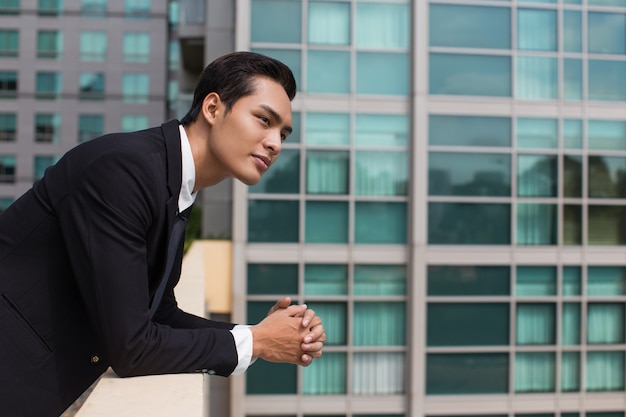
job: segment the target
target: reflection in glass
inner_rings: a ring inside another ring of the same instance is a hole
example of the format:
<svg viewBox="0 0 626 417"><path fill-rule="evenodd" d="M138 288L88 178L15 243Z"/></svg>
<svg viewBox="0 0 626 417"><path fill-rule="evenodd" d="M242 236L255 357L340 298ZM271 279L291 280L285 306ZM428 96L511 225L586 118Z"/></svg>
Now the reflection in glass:
<svg viewBox="0 0 626 417"><path fill-rule="evenodd" d="M582 149L583 145L583 127L582 120L578 119L563 119L563 147L567 149Z"/></svg>
<svg viewBox="0 0 626 417"><path fill-rule="evenodd" d="M626 206L589 205L588 210L588 245L624 245L626 242L622 225L623 225L626 218Z"/></svg>
<svg viewBox="0 0 626 417"><path fill-rule="evenodd" d="M355 126L355 142L357 145L364 146L370 145L375 146L408 146L409 121L407 115L396 115L368 114L360 113L356 115Z"/></svg>
<svg viewBox="0 0 626 417"><path fill-rule="evenodd" d="M429 94L491 96L510 97L512 92L511 58L507 56L474 55L431 53L429 63Z"/></svg>
<svg viewBox="0 0 626 417"><path fill-rule="evenodd" d="M510 245L510 204L474 203L447 203L431 202L428 207L428 244L493 245Z"/></svg>
<svg viewBox="0 0 626 417"><path fill-rule="evenodd" d="M562 155L563 167L563 196L567 198L577 198L582 197L582 156L578 155Z"/></svg>
<svg viewBox="0 0 626 417"><path fill-rule="evenodd" d="M563 303L562 308L562 337L561 344L565 346L579 345L581 340L580 334L581 318L581 308L580 303Z"/></svg>
<svg viewBox="0 0 626 417"><path fill-rule="evenodd" d="M509 346L509 312L510 308L508 303L429 303L427 309L427 346Z"/></svg>
<svg viewBox="0 0 626 417"><path fill-rule="evenodd" d="M428 353L426 357L426 395L478 394L497 393L506 394L509 390L509 353Z"/></svg>
<svg viewBox="0 0 626 417"><path fill-rule="evenodd" d="M556 373L555 352L517 352L515 355L515 392L553 392L555 389Z"/></svg>
<svg viewBox="0 0 626 417"><path fill-rule="evenodd" d="M555 99L558 95L558 66L557 59L553 58L530 56L518 56L516 68L516 88L515 93L517 98L522 99Z"/></svg>
<svg viewBox="0 0 626 417"><path fill-rule="evenodd" d="M622 101L626 101L626 61L591 60L591 58L588 62L588 96L589 100Z"/></svg>
<svg viewBox="0 0 626 417"><path fill-rule="evenodd" d="M588 120L588 149L611 150L626 150L626 122L619 120Z"/></svg>
<svg viewBox="0 0 626 417"><path fill-rule="evenodd" d="M408 53L364 52L358 52L356 62L356 94L363 94L392 95L404 96L408 95L409 91L410 61Z"/></svg>
<svg viewBox="0 0 626 417"><path fill-rule="evenodd" d="M298 295L298 266L295 264L254 264L250 263L247 268L247 290L248 294L287 294Z"/></svg>
<svg viewBox="0 0 626 417"><path fill-rule="evenodd" d="M318 295L322 294L343 295L347 294L348 269L346 265L328 264L308 264L305 266L304 279L304 291L305 295Z"/></svg>
<svg viewBox="0 0 626 417"><path fill-rule="evenodd" d="M292 43L299 43L301 39L301 3L288 0L253 0L251 3L251 38L252 42L269 42Z"/></svg>
<svg viewBox="0 0 626 417"><path fill-rule="evenodd" d="M350 138L350 118L348 114L338 113L306 113L306 120L305 142L309 145L345 145L349 144Z"/></svg>
<svg viewBox="0 0 626 417"><path fill-rule="evenodd" d="M467 266L429 265L427 272L427 290L429 296L470 296L481 295L485 296L510 295L510 267L506 266Z"/></svg>
<svg viewBox="0 0 626 417"><path fill-rule="evenodd" d="M305 230L305 242L310 243L348 243L348 202L316 201L306 201Z"/></svg>
<svg viewBox="0 0 626 417"><path fill-rule="evenodd" d="M299 218L298 207L300 202L296 201L276 200L248 200L248 242L297 242L299 234L298 232ZM275 219L280 219L281 223L281 228L275 227Z"/></svg>
<svg viewBox="0 0 626 417"><path fill-rule="evenodd" d="M517 39L518 49L523 50L548 51L557 51L557 20L556 11L552 10L532 9L526 9L520 8L517 13L518 23L517 29L518 33Z"/></svg>
<svg viewBox="0 0 626 417"><path fill-rule="evenodd" d="M554 149L558 147L558 120L549 118L527 118L521 117L517 119L517 148L535 148Z"/></svg>
<svg viewBox="0 0 626 417"><path fill-rule="evenodd" d="M410 41L411 30L410 21L410 14L408 4L399 4L373 3L357 2L356 17L356 48L388 49L408 49Z"/></svg>
<svg viewBox="0 0 626 417"><path fill-rule="evenodd" d="M626 295L626 271L623 267L601 266L590 266L588 269L588 273L587 294L590 296L617 296Z"/></svg>
<svg viewBox="0 0 626 417"><path fill-rule="evenodd" d="M385 202L357 202L355 205L355 232L354 241L358 244L405 244L407 239L407 207L406 203Z"/></svg>
<svg viewBox="0 0 626 417"><path fill-rule="evenodd" d="M350 21L350 4L346 3L319 1L309 1L308 20L308 40L309 44L324 45L349 45L351 28Z"/></svg>
<svg viewBox="0 0 626 417"><path fill-rule="evenodd" d="M575 59L565 58L563 61L563 98L567 100L581 100L583 92L583 68L581 59Z"/></svg>
<svg viewBox="0 0 626 417"><path fill-rule="evenodd" d="M579 205L563 205L563 245L582 245L582 207Z"/></svg>
<svg viewBox="0 0 626 417"><path fill-rule="evenodd" d="M554 204L528 203L517 203L517 224L516 231L517 239L516 241L518 245L555 245L557 242L556 236L557 220L557 206Z"/></svg>
<svg viewBox="0 0 626 417"><path fill-rule="evenodd" d="M407 277L406 265L354 265L354 285L353 289L354 295L372 295L376 296L395 295L406 295Z"/></svg>
<svg viewBox="0 0 626 417"><path fill-rule="evenodd" d="M271 168L262 176L260 181L255 185L249 187L249 193L298 193L299 189L300 169L300 151L295 149L283 149L280 154L279 158L273 162Z"/></svg>
<svg viewBox="0 0 626 417"><path fill-rule="evenodd" d="M350 93L350 53L343 51L321 50L308 50L307 83L306 90L310 93Z"/></svg>
<svg viewBox="0 0 626 417"><path fill-rule="evenodd" d="M558 174L557 159L556 155L526 155L518 155L517 162L517 168L518 172L517 176L518 186L517 194L521 197L555 197L557 193Z"/></svg>
<svg viewBox="0 0 626 417"><path fill-rule="evenodd" d="M407 195L408 183L408 154L403 152L357 151L355 165L355 195L380 196L398 196Z"/></svg>
<svg viewBox="0 0 626 417"><path fill-rule="evenodd" d="M582 276L581 267L577 266L564 266L562 273L563 274L562 279L563 279L562 286L562 295L567 296L577 296L581 294L581 284Z"/></svg>
<svg viewBox="0 0 626 417"><path fill-rule="evenodd" d="M563 48L565 52L582 52L582 16L580 11L574 10L564 10L563 15Z"/></svg>
<svg viewBox="0 0 626 417"><path fill-rule="evenodd" d="M441 146L474 146L507 147L511 146L511 119L507 117L477 116L432 115L429 118L429 144Z"/></svg>
<svg viewBox="0 0 626 417"><path fill-rule="evenodd" d="M626 198L626 157L597 156L588 156L588 167L589 171L588 186L588 193L591 198Z"/></svg>
<svg viewBox="0 0 626 417"><path fill-rule="evenodd" d="M306 192L310 194L348 194L348 169L349 155L348 151L321 151L308 150L306 158Z"/></svg>
<svg viewBox="0 0 626 417"><path fill-rule="evenodd" d="M516 273L516 284L515 295L519 297L551 296L556 295L556 289L557 271L555 267L547 266L518 266Z"/></svg>
<svg viewBox="0 0 626 417"><path fill-rule="evenodd" d="M617 54L622 55L626 53L626 16L622 13L612 13L590 12L587 14L588 34L588 49L589 53L611 54Z"/></svg>

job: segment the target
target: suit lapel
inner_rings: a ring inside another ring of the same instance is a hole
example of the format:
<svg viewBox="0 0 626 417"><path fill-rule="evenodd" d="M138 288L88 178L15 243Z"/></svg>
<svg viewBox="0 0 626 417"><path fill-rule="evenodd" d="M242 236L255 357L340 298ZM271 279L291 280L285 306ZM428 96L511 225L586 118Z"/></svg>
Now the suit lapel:
<svg viewBox="0 0 626 417"><path fill-rule="evenodd" d="M179 123L175 120L162 124L162 130L165 142L167 166L167 186L169 194L169 198L167 202L167 225L168 237L173 226L174 221L178 212L178 199L182 182L182 157L180 141Z"/></svg>

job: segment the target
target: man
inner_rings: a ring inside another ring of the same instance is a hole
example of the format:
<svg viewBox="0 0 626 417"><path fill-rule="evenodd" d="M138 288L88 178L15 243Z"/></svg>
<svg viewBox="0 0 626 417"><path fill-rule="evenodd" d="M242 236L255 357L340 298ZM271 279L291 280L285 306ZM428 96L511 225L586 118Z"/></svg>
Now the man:
<svg viewBox="0 0 626 417"><path fill-rule="evenodd" d="M285 64L261 55L243 52L220 57L205 68L195 92L192 107L180 124L175 120L145 131L104 136L73 148L0 217L0 411L3 415L30 416L58 416L109 366L121 376L202 371L223 376L244 372L254 358L304 365L321 356L325 333L320 319L304 306L291 305L288 298L279 300L261 323L250 327L210 321L178 310L173 290L179 279L182 256L182 238L175 235L184 223L180 215L192 205L197 191L231 177L254 185L278 157L283 141L291 131L291 101L295 94L295 79Z"/></svg>

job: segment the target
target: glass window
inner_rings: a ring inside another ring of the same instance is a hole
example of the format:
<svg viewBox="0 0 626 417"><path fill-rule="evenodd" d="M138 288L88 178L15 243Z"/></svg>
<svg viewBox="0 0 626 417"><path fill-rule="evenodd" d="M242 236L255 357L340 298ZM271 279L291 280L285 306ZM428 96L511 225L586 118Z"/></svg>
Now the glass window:
<svg viewBox="0 0 626 417"><path fill-rule="evenodd" d="M350 115L341 113L307 113L306 118L306 122L305 140L308 145L348 145L350 142Z"/></svg>
<svg viewBox="0 0 626 417"><path fill-rule="evenodd" d="M180 42L177 40L170 40L168 43L168 69L171 71L177 71L180 67L181 55L180 46Z"/></svg>
<svg viewBox="0 0 626 417"><path fill-rule="evenodd" d="M297 149L283 149L280 154L280 157L273 162L271 168L265 172L257 184L249 187L249 193L298 193L299 189L300 173L300 151Z"/></svg>
<svg viewBox="0 0 626 417"><path fill-rule="evenodd" d="M556 11L552 10L534 9L526 9L520 8L517 12L517 29L518 33L517 40L519 50L552 51L557 51L557 16Z"/></svg>
<svg viewBox="0 0 626 417"><path fill-rule="evenodd" d="M0 213L8 208L14 201L15 200L11 197L0 197Z"/></svg>
<svg viewBox="0 0 626 417"><path fill-rule="evenodd" d="M355 194L363 196L402 196L407 195L408 183L408 152L357 151L355 158Z"/></svg>
<svg viewBox="0 0 626 417"><path fill-rule="evenodd" d="M409 92L409 78L410 72L409 55L405 53L393 53L357 52L356 79L356 94L394 95L406 96Z"/></svg>
<svg viewBox="0 0 626 417"><path fill-rule="evenodd" d="M37 98L44 99L55 99L60 98L62 90L62 78L61 73L55 72L36 72L36 94Z"/></svg>
<svg viewBox="0 0 626 417"><path fill-rule="evenodd" d="M626 295L626 278L625 269L621 267L597 266L590 266L588 269L587 295L592 296L617 296Z"/></svg>
<svg viewBox="0 0 626 417"><path fill-rule="evenodd" d="M430 46L511 49L511 26L510 9L503 7L491 7L456 5L431 4L429 18L429 32Z"/></svg>
<svg viewBox="0 0 626 417"><path fill-rule="evenodd" d="M298 295L298 266L295 264L258 264L254 263L247 266L247 293L255 295L262 294L285 294Z"/></svg>
<svg viewBox="0 0 626 417"><path fill-rule="evenodd" d="M296 394L297 386L297 367L286 363L273 363L259 360L246 371L246 394L253 395L267 395ZM267 377L272 374L272 378ZM326 352L323 356L327 356Z"/></svg>
<svg viewBox="0 0 626 417"><path fill-rule="evenodd" d="M589 197L594 198L626 198L626 189L624 186L624 174L626 171L626 157L619 157L601 156L597 155L588 157L588 167L589 171L588 186Z"/></svg>
<svg viewBox="0 0 626 417"><path fill-rule="evenodd" d="M306 201L305 243L348 243L349 221L348 202L324 201Z"/></svg>
<svg viewBox="0 0 626 417"><path fill-rule="evenodd" d="M426 356L426 395L485 394L508 393L509 377L509 353L454 353L450 354L440 353L432 353Z"/></svg>
<svg viewBox="0 0 626 417"><path fill-rule="evenodd" d="M407 364L405 358L405 354L400 352L355 352L353 355L353 394L358 395L387 395L400 394L404 393L404 377ZM361 417L403 417L396 415L361 415ZM359 417L355 413L353 417Z"/></svg>
<svg viewBox="0 0 626 417"><path fill-rule="evenodd" d="M467 266L429 265L427 275L428 296L496 296L500 295L504 296L510 294L510 268L507 266Z"/></svg>
<svg viewBox="0 0 626 417"><path fill-rule="evenodd" d="M626 53L626 14L620 13L611 13L589 12L587 17L588 21L588 53L615 54L622 55Z"/></svg>
<svg viewBox="0 0 626 417"><path fill-rule="evenodd" d="M105 93L105 77L104 73L82 72L79 77L79 98L85 100L100 100L104 99Z"/></svg>
<svg viewBox="0 0 626 417"><path fill-rule="evenodd" d="M107 7L108 0L81 0L81 11L83 16L96 17L102 17L106 15Z"/></svg>
<svg viewBox="0 0 626 417"><path fill-rule="evenodd" d="M145 18L149 16L151 4L151 0L125 0L125 16L128 18Z"/></svg>
<svg viewBox="0 0 626 417"><path fill-rule="evenodd" d="M509 303L429 303L427 309L427 346L478 346L509 345Z"/></svg>
<svg viewBox="0 0 626 417"><path fill-rule="evenodd" d="M563 205L563 245L578 245L582 244L582 207L579 205L567 205Z"/></svg>
<svg viewBox="0 0 626 417"><path fill-rule="evenodd" d="M80 35L80 56L82 61L95 61L100 62L105 61L107 49L107 37L106 32L94 31L83 31Z"/></svg>
<svg viewBox="0 0 626 417"><path fill-rule="evenodd" d="M33 174L35 181L43 177L46 169L51 166L55 164L58 160L58 158L54 156L34 156L34 170Z"/></svg>
<svg viewBox="0 0 626 417"><path fill-rule="evenodd" d="M511 159L509 154L502 154L492 153L488 154L470 153L430 152L428 164L429 170L428 175L429 195L433 196L442 195L471 196L511 196Z"/></svg>
<svg viewBox="0 0 626 417"><path fill-rule="evenodd" d="M20 0L0 0L0 15L2 14L6 15L13 14L19 14L19 12Z"/></svg>
<svg viewBox="0 0 626 417"><path fill-rule="evenodd" d="M16 157L13 155L0 154L0 183L15 183L16 177Z"/></svg>
<svg viewBox="0 0 626 417"><path fill-rule="evenodd" d="M305 295L346 295L348 292L348 269L346 265L324 264L308 264L305 266L304 279L304 291ZM344 336L341 344L345 344L345 336ZM345 319L345 306L343 316ZM315 313L319 316L319 311Z"/></svg>
<svg viewBox="0 0 626 417"><path fill-rule="evenodd" d="M518 56L516 68L516 97L520 99L554 99L558 97L558 62L556 58L539 57L531 56Z"/></svg>
<svg viewBox="0 0 626 417"><path fill-rule="evenodd" d="M521 297L551 296L556 295L556 276L557 272L555 267L543 266L517 266L516 289L516 296Z"/></svg>
<svg viewBox="0 0 626 417"><path fill-rule="evenodd" d="M148 117L144 115L124 115L121 119L121 132L129 132L141 130L148 128Z"/></svg>
<svg viewBox="0 0 626 417"><path fill-rule="evenodd" d="M554 149L558 147L558 123L557 119L538 118L517 118L517 148L533 148Z"/></svg>
<svg viewBox="0 0 626 417"><path fill-rule="evenodd" d="M486 203L481 204L473 203L447 203L431 202L428 206L428 244L491 245L507 245L511 244L510 235L510 204Z"/></svg>
<svg viewBox="0 0 626 417"><path fill-rule="evenodd" d="M582 149L583 145L583 127L582 120L578 119L563 119L563 147L567 149Z"/></svg>
<svg viewBox="0 0 626 417"><path fill-rule="evenodd" d="M324 151L308 150L306 156L306 192L309 194L348 194L349 151Z"/></svg>
<svg viewBox="0 0 626 417"><path fill-rule="evenodd" d="M553 204L527 203L518 203L517 208L516 244L521 245L555 245L557 242L557 206Z"/></svg>
<svg viewBox="0 0 626 417"><path fill-rule="evenodd" d="M441 146L474 146L507 147L511 146L511 119L507 117L457 116L459 115L429 115L429 144Z"/></svg>
<svg viewBox="0 0 626 417"><path fill-rule="evenodd" d="M563 281L562 286L562 294L565 296L577 296L581 294L581 285L582 275L581 268L577 266L563 266L562 277Z"/></svg>
<svg viewBox="0 0 626 417"><path fill-rule="evenodd" d="M518 303L516 313L516 345L554 345L556 341L556 316L555 305L551 303Z"/></svg>
<svg viewBox="0 0 626 417"><path fill-rule="evenodd" d="M147 103L149 94L149 74L131 73L122 74L122 94L124 102L141 103Z"/></svg>
<svg viewBox="0 0 626 417"><path fill-rule="evenodd" d="M517 179L518 185L517 193L519 197L557 197L557 192L558 174L557 157L554 155L541 155L519 154L517 158Z"/></svg>
<svg viewBox="0 0 626 417"><path fill-rule="evenodd" d="M146 32L125 32L123 39L123 56L124 62L149 62L150 54L150 34Z"/></svg>
<svg viewBox="0 0 626 417"><path fill-rule="evenodd" d="M404 302L355 302L353 318L354 319L353 336L353 344L356 346L403 346L406 342L406 310Z"/></svg>
<svg viewBox="0 0 626 417"><path fill-rule="evenodd" d="M506 56L472 55L452 54L431 53L429 65L429 94L460 95L492 96L511 97L511 58Z"/></svg>
<svg viewBox="0 0 626 417"><path fill-rule="evenodd" d="M354 276L353 291L354 295L382 296L389 295L406 295L407 273L405 265L354 265Z"/></svg>
<svg viewBox="0 0 626 417"><path fill-rule="evenodd" d="M0 57L17 57L19 52L19 31L15 29L2 29L0 32Z"/></svg>
<svg viewBox="0 0 626 417"><path fill-rule="evenodd" d="M346 345L347 341L347 308L346 303L340 302L310 302L306 304L315 311L317 316L324 317L324 325L327 338L326 345Z"/></svg>
<svg viewBox="0 0 626 417"><path fill-rule="evenodd" d="M290 68L295 78L298 91L301 91L302 81L302 69L301 56L302 54L300 50L277 49L259 48L251 48L252 51L266 55L279 60ZM289 142L293 142L293 133L288 138Z"/></svg>
<svg viewBox="0 0 626 417"><path fill-rule="evenodd" d="M35 114L35 142L42 143L58 143L60 139L61 121L60 115L56 114Z"/></svg>
<svg viewBox="0 0 626 417"><path fill-rule="evenodd" d="M324 50L308 50L308 56L307 79L307 91L311 93L350 93L350 56L349 52Z"/></svg>
<svg viewBox="0 0 626 417"><path fill-rule="evenodd" d="M626 150L626 122L614 120L588 120L587 126L588 128L587 134L588 138L587 149L610 150Z"/></svg>
<svg viewBox="0 0 626 417"><path fill-rule="evenodd" d="M594 6L609 6L626 7L626 1L624 0L587 0L587 4Z"/></svg>
<svg viewBox="0 0 626 417"><path fill-rule="evenodd" d="M410 41L411 32L410 19L410 10L408 4L394 4L357 2L356 17L356 44L357 48L391 49L408 49Z"/></svg>
<svg viewBox="0 0 626 417"><path fill-rule="evenodd" d="M586 369L586 378L585 385L587 391L624 391L624 373L625 367L623 351L591 351L587 352Z"/></svg>
<svg viewBox="0 0 626 417"><path fill-rule="evenodd" d="M357 202L355 205L355 235L354 240L356 244L405 244L407 239L407 207L406 203L385 202ZM373 229L372 225L378 226Z"/></svg>
<svg viewBox="0 0 626 417"><path fill-rule="evenodd" d="M563 303L562 308L562 327L561 344L565 346L580 345L581 339L580 335L581 335L580 329L581 323L581 314L580 303Z"/></svg>
<svg viewBox="0 0 626 417"><path fill-rule="evenodd" d="M251 5L251 42L301 43L302 4L300 1L284 0L252 0Z"/></svg>
<svg viewBox="0 0 626 417"><path fill-rule="evenodd" d="M62 59L63 45L63 35L61 32L54 30L41 30L37 32L37 58L58 59Z"/></svg>
<svg viewBox="0 0 626 417"><path fill-rule="evenodd" d="M361 146L408 146L409 119L406 115L362 114L356 114L355 129L355 144Z"/></svg>
<svg viewBox="0 0 626 417"><path fill-rule="evenodd" d="M589 100L622 101L626 101L626 61L617 61L595 60L590 59L588 62L588 96Z"/></svg>
<svg viewBox="0 0 626 417"><path fill-rule="evenodd" d="M15 142L17 135L16 136L17 128L17 113L0 113L0 142Z"/></svg>
<svg viewBox="0 0 626 417"><path fill-rule="evenodd" d="M625 320L624 319L625 308L623 303L588 303L587 308L587 344L623 344L625 340L624 335Z"/></svg>
<svg viewBox="0 0 626 417"><path fill-rule="evenodd" d="M248 205L248 242L298 242L299 234L299 224L298 201L272 200L249 200ZM275 222L271 219L281 219L281 227L275 227Z"/></svg>
<svg viewBox="0 0 626 417"><path fill-rule="evenodd" d="M515 355L515 392L553 392L555 388L556 374L555 353L551 352L517 352Z"/></svg>
<svg viewBox="0 0 626 417"><path fill-rule="evenodd" d="M587 232L589 245L622 245L626 244L626 237L624 233L622 225L626 216L626 207L622 206L594 205L588 205L588 227Z"/></svg>
<svg viewBox="0 0 626 417"><path fill-rule="evenodd" d="M308 43L319 45L349 45L351 29L350 20L350 3L346 2L332 2L311 0L309 3L308 14Z"/></svg>
<svg viewBox="0 0 626 417"><path fill-rule="evenodd" d="M308 395L340 395L346 393L347 385L347 357L346 353L340 352L324 352L324 361L315 361L307 367L303 369L302 376L303 394Z"/></svg>
<svg viewBox="0 0 626 417"><path fill-rule="evenodd" d="M563 171L563 196L569 198L578 198L582 197L582 175L583 163L582 156L578 155L562 155Z"/></svg>
<svg viewBox="0 0 626 417"><path fill-rule="evenodd" d="M80 114L78 117L78 142L85 142L94 138L101 136L104 132L104 116L96 114Z"/></svg>
<svg viewBox="0 0 626 417"><path fill-rule="evenodd" d="M63 0L38 0L38 16L57 16L61 15L63 8Z"/></svg>
<svg viewBox="0 0 626 417"><path fill-rule="evenodd" d="M573 59L567 58L563 60L563 98L566 100L581 100L583 97L583 64L581 59Z"/></svg>
<svg viewBox="0 0 626 417"><path fill-rule="evenodd" d="M17 96L18 84L18 76L16 71L0 71L0 98L14 98Z"/></svg>
<svg viewBox="0 0 626 417"><path fill-rule="evenodd" d="M563 15L563 50L566 52L582 52L582 16L580 11L576 10L564 10Z"/></svg>

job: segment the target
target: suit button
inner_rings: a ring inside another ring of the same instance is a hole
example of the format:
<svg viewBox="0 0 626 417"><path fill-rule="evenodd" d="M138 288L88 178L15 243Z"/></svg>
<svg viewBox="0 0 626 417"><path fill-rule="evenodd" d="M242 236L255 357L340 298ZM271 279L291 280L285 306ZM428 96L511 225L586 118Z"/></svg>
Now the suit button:
<svg viewBox="0 0 626 417"><path fill-rule="evenodd" d="M100 357L97 355L93 355L90 360L93 365L95 365L99 363L100 361Z"/></svg>

